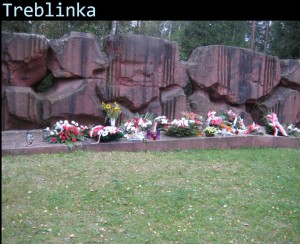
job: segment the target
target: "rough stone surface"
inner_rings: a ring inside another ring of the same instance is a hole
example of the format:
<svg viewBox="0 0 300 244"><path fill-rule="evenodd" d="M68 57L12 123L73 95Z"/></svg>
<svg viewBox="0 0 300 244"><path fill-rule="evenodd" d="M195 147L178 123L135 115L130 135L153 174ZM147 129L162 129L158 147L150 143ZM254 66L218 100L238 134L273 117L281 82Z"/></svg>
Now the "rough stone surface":
<svg viewBox="0 0 300 244"><path fill-rule="evenodd" d="M29 87L2 86L2 129L7 130L14 128L17 129L29 129L38 128L41 122L42 108L42 98L37 94Z"/></svg>
<svg viewBox="0 0 300 244"><path fill-rule="evenodd" d="M182 88L177 86L172 86L161 91L162 111L160 115L168 115L169 118L180 118L181 116L181 112L186 111L187 109L187 105L186 96L184 93Z"/></svg>
<svg viewBox="0 0 300 244"><path fill-rule="evenodd" d="M244 120L244 124L247 125L251 124L253 120L250 113L246 112L245 106L232 106L223 102L217 102L211 101L209 96L206 91L202 90L198 90L192 94L188 99L188 103L190 106L190 110L204 116L207 115L208 112L213 110L218 111L231 110L239 114Z"/></svg>
<svg viewBox="0 0 300 244"><path fill-rule="evenodd" d="M281 70L281 82L285 84L286 85L293 86L300 91L300 60L284 59L286 60L280 60Z"/></svg>
<svg viewBox="0 0 300 244"><path fill-rule="evenodd" d="M81 124L99 124L104 123L105 115L102 110L94 100L93 97L96 96L96 88L105 81L99 79L79 79L77 80L73 80L70 84L70 81L62 80L58 80L54 86L44 95L43 112L43 120L49 120L52 124L61 119L74 120Z"/></svg>
<svg viewBox="0 0 300 244"><path fill-rule="evenodd" d="M2 32L2 77L2 85L11 86L30 87L35 84L41 81L47 74L47 53L49 42L43 35L39 35L22 33L10 33Z"/></svg>
<svg viewBox="0 0 300 244"><path fill-rule="evenodd" d="M188 63L186 62L179 62L178 73L175 77L177 82L175 83L182 87L184 87L188 84L189 80L189 78L187 74Z"/></svg>
<svg viewBox="0 0 300 244"><path fill-rule="evenodd" d="M178 51L178 47L176 43L153 37L138 35L123 35L108 36L104 41L104 49L110 62L108 87L109 91L106 98L110 100L119 99L123 100L130 110L137 111L149 106L150 102L159 98L160 94L160 88L176 85L183 87L187 81L182 77L184 77L182 69L179 65Z"/></svg>
<svg viewBox="0 0 300 244"><path fill-rule="evenodd" d="M98 101L112 102L116 101L121 105L122 113L117 122L119 124L129 119L136 113L143 114L150 111L155 115L166 115L169 119L179 118L185 109L204 115L211 110L218 110L232 109L243 117L246 125L263 115L261 111L267 109L277 112L281 123L295 123L300 127L300 67L299 60L283 60L279 62L278 58L240 48L214 45L196 48L187 62L179 62L178 53L178 45L174 42L152 37L139 35L121 35L107 36L104 41L104 48L107 58L101 50L94 35L87 33L72 32L59 39L50 41L43 36L20 33L16 34L2 33L2 130L21 129L35 129L53 125L58 120L67 119L76 121L82 124L104 124L105 114L92 98L97 97ZM38 94L30 87L39 83L47 74L49 69L54 76L54 85L46 92ZM259 117L255 111L260 111ZM252 116L247 111L251 111Z"/></svg>
<svg viewBox="0 0 300 244"><path fill-rule="evenodd" d="M217 45L207 46L199 47L193 51L188 61L189 65L188 70L188 74L195 87L204 88L211 91L211 96L216 99L225 99L229 102L235 104L243 104L247 102L254 101L259 98L268 94L280 81L280 63L278 58L249 50L236 47Z"/></svg>
<svg viewBox="0 0 300 244"><path fill-rule="evenodd" d="M62 38L53 40L50 41L49 68L53 74L57 78L100 78L103 70L107 68L107 61L98 44L96 39L94 35L90 33L72 32L69 34L65 34Z"/></svg>
<svg viewBox="0 0 300 244"><path fill-rule="evenodd" d="M278 87L272 95L262 101L255 104L254 108L251 113L254 120L258 121L259 123L263 124L263 120L262 122L261 119L264 115L266 113L271 111L276 113L279 121L281 124L286 123L292 123L298 126L300 125L300 92L289 88L282 87Z"/></svg>

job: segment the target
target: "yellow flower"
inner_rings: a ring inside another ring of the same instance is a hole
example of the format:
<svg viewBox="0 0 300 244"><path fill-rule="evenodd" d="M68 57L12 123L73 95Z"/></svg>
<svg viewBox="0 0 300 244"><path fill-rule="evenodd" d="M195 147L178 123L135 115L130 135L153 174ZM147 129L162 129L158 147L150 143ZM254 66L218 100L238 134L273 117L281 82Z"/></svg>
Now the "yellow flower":
<svg viewBox="0 0 300 244"><path fill-rule="evenodd" d="M112 111L114 113L119 111L120 110L119 107L115 107Z"/></svg>
<svg viewBox="0 0 300 244"><path fill-rule="evenodd" d="M102 101L101 105L103 110L106 112L105 122L108 118L113 118L117 119L121 113L121 110L118 104L116 103L118 102L108 103L106 105L106 103Z"/></svg>

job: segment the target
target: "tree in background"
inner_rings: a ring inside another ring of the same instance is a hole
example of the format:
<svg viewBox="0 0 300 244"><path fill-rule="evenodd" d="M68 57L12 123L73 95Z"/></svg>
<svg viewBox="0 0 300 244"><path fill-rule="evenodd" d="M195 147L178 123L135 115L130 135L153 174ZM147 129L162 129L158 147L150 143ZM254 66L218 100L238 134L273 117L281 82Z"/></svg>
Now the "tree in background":
<svg viewBox="0 0 300 244"><path fill-rule="evenodd" d="M162 38L178 42L179 50L180 60L187 60L194 49L200 46L213 45L222 45L235 46L245 48L250 48L253 44L253 50L269 54L283 58L300 58L300 21L177 21L170 20L162 21L139 20L119 21L107 20L109 21L68 21L2 21L2 31L32 33L45 35L48 39L56 39L72 31L87 32L93 33L96 37L101 47L103 42L104 37L110 34L139 34ZM255 22L255 32L252 31L254 22ZM251 36L252 33L256 34Z"/></svg>
<svg viewBox="0 0 300 244"><path fill-rule="evenodd" d="M196 48L200 46L213 45L223 45L244 47L248 46L245 40L245 36L247 31L247 23L244 21L186 21L178 25L178 29L173 33L172 39L178 42L181 48L181 59L188 59L192 51Z"/></svg>
<svg viewBox="0 0 300 244"><path fill-rule="evenodd" d="M300 59L300 21L272 21L270 28L270 54L277 56L282 59Z"/></svg>
<svg viewBox="0 0 300 244"><path fill-rule="evenodd" d="M272 21L266 21L266 25L265 36L264 53L268 54L267 53L267 51L269 46L269 42L270 26L270 22Z"/></svg>
<svg viewBox="0 0 300 244"><path fill-rule="evenodd" d="M2 21L1 23L2 31L11 32L18 32L31 33L31 29L32 29L31 25L31 21Z"/></svg>
<svg viewBox="0 0 300 244"><path fill-rule="evenodd" d="M268 54L269 48L269 29L270 21L247 21L248 26L248 30L246 36L246 40L251 42L250 43L249 48L254 51L261 52Z"/></svg>
<svg viewBox="0 0 300 244"><path fill-rule="evenodd" d="M255 44L256 28L256 21L252 21L251 26L252 27L251 30L251 50L255 51Z"/></svg>

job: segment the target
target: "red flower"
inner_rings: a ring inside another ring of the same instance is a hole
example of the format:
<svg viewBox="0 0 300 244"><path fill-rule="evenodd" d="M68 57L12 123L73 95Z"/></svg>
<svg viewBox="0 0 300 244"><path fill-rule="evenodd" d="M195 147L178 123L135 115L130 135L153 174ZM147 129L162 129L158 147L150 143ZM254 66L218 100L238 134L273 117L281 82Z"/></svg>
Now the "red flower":
<svg viewBox="0 0 300 244"><path fill-rule="evenodd" d="M65 141L66 139L66 137L65 136L61 136L62 141Z"/></svg>
<svg viewBox="0 0 300 244"><path fill-rule="evenodd" d="M72 140L72 142L76 142L76 138L73 137Z"/></svg>
<svg viewBox="0 0 300 244"><path fill-rule="evenodd" d="M76 127L74 127L73 130L74 135L78 135L78 131Z"/></svg>
<svg viewBox="0 0 300 244"><path fill-rule="evenodd" d="M135 125L137 125L139 121L139 118L134 118L133 121Z"/></svg>
<svg viewBox="0 0 300 244"><path fill-rule="evenodd" d="M52 137L52 143L56 143L57 141L56 137Z"/></svg>

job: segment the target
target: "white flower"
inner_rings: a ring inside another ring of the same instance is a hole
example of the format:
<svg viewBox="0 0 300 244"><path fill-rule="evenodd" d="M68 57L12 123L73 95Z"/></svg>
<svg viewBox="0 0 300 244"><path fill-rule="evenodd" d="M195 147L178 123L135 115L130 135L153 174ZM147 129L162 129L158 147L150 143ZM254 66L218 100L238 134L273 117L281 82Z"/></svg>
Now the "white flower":
<svg viewBox="0 0 300 244"><path fill-rule="evenodd" d="M183 125L187 127L189 125L189 121L184 118L181 119Z"/></svg>
<svg viewBox="0 0 300 244"><path fill-rule="evenodd" d="M154 119L156 122L164 120L166 120L166 116L159 116Z"/></svg>
<svg viewBox="0 0 300 244"><path fill-rule="evenodd" d="M76 124L74 125L78 127L79 124L78 123L74 123Z"/></svg>
<svg viewBox="0 0 300 244"><path fill-rule="evenodd" d="M59 122L56 122L55 130L59 130L63 127L62 126Z"/></svg>
<svg viewBox="0 0 300 244"><path fill-rule="evenodd" d="M143 123L143 118L139 118L138 123L138 125L142 125Z"/></svg>
<svg viewBox="0 0 300 244"><path fill-rule="evenodd" d="M174 119L171 123L171 125L180 125L180 121L176 119Z"/></svg>
<svg viewBox="0 0 300 244"><path fill-rule="evenodd" d="M52 131L50 131L50 135L54 135L56 134Z"/></svg>
<svg viewBox="0 0 300 244"><path fill-rule="evenodd" d="M69 124L68 120L64 120L64 123L62 124L68 125Z"/></svg>
<svg viewBox="0 0 300 244"><path fill-rule="evenodd" d="M48 131L51 129L48 127L45 129Z"/></svg>
<svg viewBox="0 0 300 244"><path fill-rule="evenodd" d="M108 131L107 130L103 130L102 134L100 135L105 136L109 135L108 134Z"/></svg>
<svg viewBox="0 0 300 244"><path fill-rule="evenodd" d="M168 120L164 118L162 120L161 118L161 123L164 124L168 124Z"/></svg>
<svg viewBox="0 0 300 244"><path fill-rule="evenodd" d="M134 127L130 127L127 131L130 133L136 133L136 128Z"/></svg>
<svg viewBox="0 0 300 244"><path fill-rule="evenodd" d="M75 121L71 121L71 124L75 124Z"/></svg>
<svg viewBox="0 0 300 244"><path fill-rule="evenodd" d="M61 121L59 121L60 124L64 124L63 123L62 119Z"/></svg>

